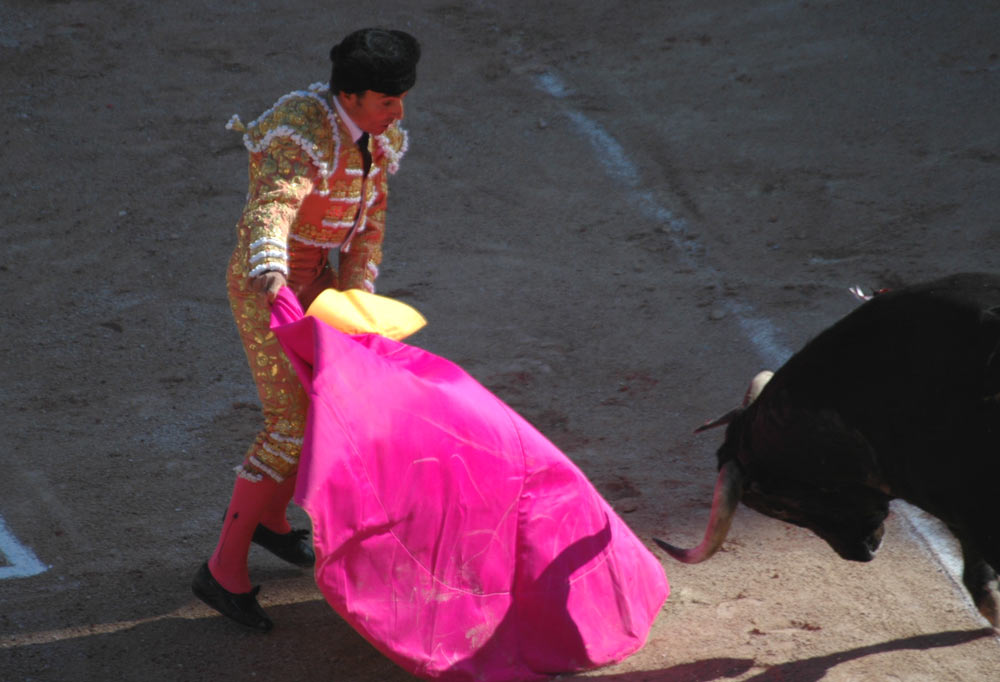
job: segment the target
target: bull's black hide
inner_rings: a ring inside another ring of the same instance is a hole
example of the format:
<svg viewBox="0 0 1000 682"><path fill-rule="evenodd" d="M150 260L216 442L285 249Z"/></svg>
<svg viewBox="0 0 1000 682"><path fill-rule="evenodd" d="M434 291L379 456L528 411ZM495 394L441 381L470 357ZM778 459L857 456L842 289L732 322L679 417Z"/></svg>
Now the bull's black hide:
<svg viewBox="0 0 1000 682"><path fill-rule="evenodd" d="M719 487L730 486L730 495L754 510L810 529L826 540L843 559L870 560L883 532L890 499L901 498L941 519L960 541L966 566L963 579L980 611L996 625L999 619L993 583L1000 568L1000 536L996 535L996 481L1000 478L1000 277L988 274L962 274L878 294L812 340L773 375L755 401L732 413L723 443L717 453L721 471ZM660 545L686 561L706 559L717 546L691 560L692 551L680 551L664 543ZM722 538L729 523L715 509L710 524L722 526Z"/></svg>

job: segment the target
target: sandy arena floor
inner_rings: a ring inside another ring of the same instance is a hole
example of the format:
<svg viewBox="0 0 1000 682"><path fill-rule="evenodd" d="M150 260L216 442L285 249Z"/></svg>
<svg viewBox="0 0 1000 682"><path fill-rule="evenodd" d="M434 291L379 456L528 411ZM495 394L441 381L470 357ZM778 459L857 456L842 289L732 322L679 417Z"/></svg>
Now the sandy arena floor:
<svg viewBox="0 0 1000 682"><path fill-rule="evenodd" d="M260 424L256 396L225 300L224 272L246 188L246 151L224 124L234 112L249 121L286 92L328 78L328 47L349 31L370 24L404 28L421 38L426 53L406 111L412 146L393 184L381 291L417 306L431 322L412 342L460 363L544 432L577 462L639 535L696 543L707 518L719 432L693 436L693 427L736 404L755 371L775 365L854 306L848 286L893 286L960 270L998 270L1000 254L1000 8L994 0L620 1L387 0L367 3L90 0L0 0L0 112L4 141L0 175L2 319L0 493L0 679L15 681L351 680L380 682L410 679L345 625L322 600L310 577L258 551L251 552L252 575L278 627L266 637L243 631L194 600L188 581L212 549L236 465ZM742 509L723 553L698 567L662 559L673 590L642 651L620 664L585 676L614 682L819 681L988 682L1000 678L1000 645L906 513L894 513L878 560L866 565L844 563L813 535Z"/></svg>

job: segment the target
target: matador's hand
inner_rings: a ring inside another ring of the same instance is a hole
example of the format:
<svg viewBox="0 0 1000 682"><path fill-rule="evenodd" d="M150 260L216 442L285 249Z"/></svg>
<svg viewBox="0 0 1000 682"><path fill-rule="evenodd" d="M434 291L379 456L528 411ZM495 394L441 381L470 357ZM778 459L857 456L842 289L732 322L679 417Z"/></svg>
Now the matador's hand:
<svg viewBox="0 0 1000 682"><path fill-rule="evenodd" d="M260 292L266 292L269 303L273 303L280 289L287 285L287 278L283 273L276 271L268 271L251 279L251 285L254 290Z"/></svg>

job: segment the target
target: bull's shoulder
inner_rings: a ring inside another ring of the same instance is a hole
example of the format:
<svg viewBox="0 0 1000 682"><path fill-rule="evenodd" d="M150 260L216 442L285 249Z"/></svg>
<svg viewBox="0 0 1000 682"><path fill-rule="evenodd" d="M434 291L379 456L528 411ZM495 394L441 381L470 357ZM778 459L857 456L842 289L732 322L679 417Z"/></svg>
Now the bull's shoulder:
<svg viewBox="0 0 1000 682"><path fill-rule="evenodd" d="M985 412L984 401L1000 394L1000 278L987 275L963 275L898 289L876 296L815 337L780 368L759 398L780 416L782 406L813 413L797 420L822 419L823 411L831 409L848 425L882 448L892 439L921 448L920 439L932 442L928 435L932 426L937 441L945 441L947 433L981 433L982 425L998 421ZM810 426L817 432L828 427L829 420Z"/></svg>
<svg viewBox="0 0 1000 682"><path fill-rule="evenodd" d="M793 359L799 364L827 364L839 358L841 362L863 367L871 363L882 363L891 355L913 364L929 357L952 359L971 350L979 354L983 353L984 341L1000 334L997 326L1000 319L1000 277L984 273L962 273L924 283L898 288L876 296L858 307L812 339Z"/></svg>

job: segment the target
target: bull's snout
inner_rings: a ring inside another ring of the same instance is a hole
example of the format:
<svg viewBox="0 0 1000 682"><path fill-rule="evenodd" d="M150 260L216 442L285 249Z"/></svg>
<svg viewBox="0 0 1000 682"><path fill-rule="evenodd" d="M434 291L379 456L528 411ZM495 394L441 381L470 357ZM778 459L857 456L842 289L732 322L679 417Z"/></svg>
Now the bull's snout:
<svg viewBox="0 0 1000 682"><path fill-rule="evenodd" d="M831 547L842 559L859 562L868 562L873 560L884 536L884 524L880 524L871 534L859 540L853 541L847 541L837 538L824 538Z"/></svg>

